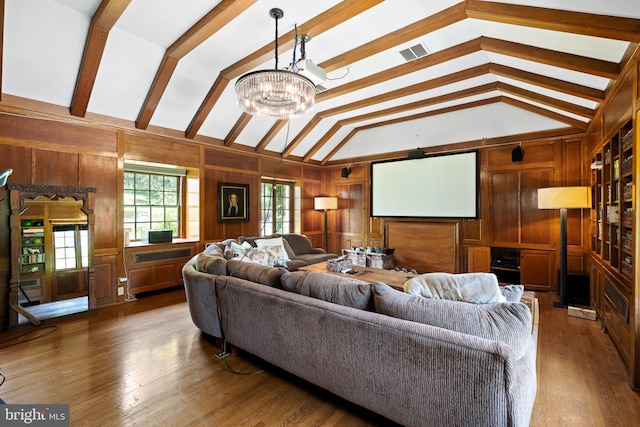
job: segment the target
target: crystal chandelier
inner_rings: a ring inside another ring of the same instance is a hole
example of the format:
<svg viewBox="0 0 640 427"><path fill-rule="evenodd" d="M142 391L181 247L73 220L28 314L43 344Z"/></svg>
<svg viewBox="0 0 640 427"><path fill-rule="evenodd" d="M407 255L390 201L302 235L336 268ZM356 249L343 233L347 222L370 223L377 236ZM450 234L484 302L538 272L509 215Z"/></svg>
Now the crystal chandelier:
<svg viewBox="0 0 640 427"><path fill-rule="evenodd" d="M288 70L278 70L278 20L284 16L282 9L272 8L269 13L275 20L275 69L250 72L240 77L236 83L236 91L238 103L242 110L249 114L274 119L287 119L297 116L313 108L316 89L312 81L303 75Z"/></svg>

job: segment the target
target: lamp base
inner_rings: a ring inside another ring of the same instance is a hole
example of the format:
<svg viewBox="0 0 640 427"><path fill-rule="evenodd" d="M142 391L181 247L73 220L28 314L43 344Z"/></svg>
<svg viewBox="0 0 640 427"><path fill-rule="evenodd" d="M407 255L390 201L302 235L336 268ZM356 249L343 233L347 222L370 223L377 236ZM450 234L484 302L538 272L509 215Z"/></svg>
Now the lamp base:
<svg viewBox="0 0 640 427"><path fill-rule="evenodd" d="M554 307L561 308L568 308L568 305L566 304L564 304L560 301L554 301L553 304Z"/></svg>

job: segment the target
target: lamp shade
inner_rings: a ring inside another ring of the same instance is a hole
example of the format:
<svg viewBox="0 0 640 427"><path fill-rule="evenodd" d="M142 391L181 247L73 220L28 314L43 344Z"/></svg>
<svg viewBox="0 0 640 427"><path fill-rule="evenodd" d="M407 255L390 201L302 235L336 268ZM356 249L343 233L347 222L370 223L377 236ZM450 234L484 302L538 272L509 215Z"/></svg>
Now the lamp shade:
<svg viewBox="0 0 640 427"><path fill-rule="evenodd" d="M337 197L314 197L314 210L330 210L337 209L338 205L338 201Z"/></svg>
<svg viewBox="0 0 640 427"><path fill-rule="evenodd" d="M559 209L564 208L568 209L581 208L591 208L591 188L586 186L574 186L572 187L560 187L540 188L537 190L538 200L538 209Z"/></svg>

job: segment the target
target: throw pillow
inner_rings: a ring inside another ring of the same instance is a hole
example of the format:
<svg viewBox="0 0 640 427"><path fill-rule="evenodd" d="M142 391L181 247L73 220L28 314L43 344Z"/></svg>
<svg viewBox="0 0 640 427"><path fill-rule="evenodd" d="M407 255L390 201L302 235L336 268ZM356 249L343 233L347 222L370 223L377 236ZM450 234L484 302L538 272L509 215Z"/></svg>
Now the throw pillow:
<svg viewBox="0 0 640 427"><path fill-rule="evenodd" d="M196 260L195 266L197 271L217 275L226 275L227 269L227 260L220 256L214 255L210 255L204 252L199 254Z"/></svg>
<svg viewBox="0 0 640 427"><path fill-rule="evenodd" d="M497 277L491 273L471 273L461 274L439 273L427 273L408 280L403 285L405 292L422 296L427 298L444 299L480 304L506 302L506 299L500 291Z"/></svg>
<svg viewBox="0 0 640 427"><path fill-rule="evenodd" d="M259 248L279 246L281 249L286 261L290 260L285 246L282 237L278 237L274 238L256 239L255 242L257 247Z"/></svg>
<svg viewBox="0 0 640 427"><path fill-rule="evenodd" d="M520 302L522 296L524 291L524 286L520 284L509 284L511 285L500 286L500 290L503 296L506 298L507 302Z"/></svg>
<svg viewBox="0 0 640 427"><path fill-rule="evenodd" d="M292 292L341 305L369 311L373 311L373 297L370 283L360 280L342 276L315 272L302 271L284 273L281 278L282 285L284 289Z"/></svg>
<svg viewBox="0 0 640 427"><path fill-rule="evenodd" d="M467 304L456 301L437 299L431 299L398 291L383 283L374 283L373 287L375 307L376 312L397 318L426 324L484 338L496 341L501 341L516 349L522 349L530 338L532 324L531 313L525 304L517 303L491 304Z"/></svg>
<svg viewBox="0 0 640 427"><path fill-rule="evenodd" d="M247 242L243 242L242 244L239 244L235 242L231 242L230 245L231 249L232 249L236 256L240 257L244 256L247 250L252 248L253 246Z"/></svg>
<svg viewBox="0 0 640 427"><path fill-rule="evenodd" d="M256 248L246 251L244 256L240 259L243 261L252 262L267 266L286 266L286 262L289 260L282 246L265 246Z"/></svg>

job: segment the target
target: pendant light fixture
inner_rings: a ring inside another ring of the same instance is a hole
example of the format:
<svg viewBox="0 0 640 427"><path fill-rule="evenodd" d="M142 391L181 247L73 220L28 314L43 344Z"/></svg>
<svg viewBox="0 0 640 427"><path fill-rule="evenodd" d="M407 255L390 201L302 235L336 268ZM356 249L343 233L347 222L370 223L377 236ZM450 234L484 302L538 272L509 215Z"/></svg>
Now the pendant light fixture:
<svg viewBox="0 0 640 427"><path fill-rule="evenodd" d="M274 7L269 13L271 17L275 19L275 69L250 72L240 77L235 84L238 103L242 110L248 114L275 119L287 119L297 116L313 108L316 89L312 81L303 75L290 71L278 69L278 20L284 16L283 10Z"/></svg>

